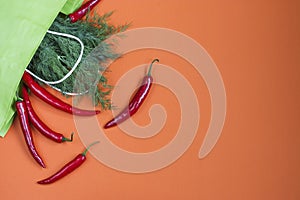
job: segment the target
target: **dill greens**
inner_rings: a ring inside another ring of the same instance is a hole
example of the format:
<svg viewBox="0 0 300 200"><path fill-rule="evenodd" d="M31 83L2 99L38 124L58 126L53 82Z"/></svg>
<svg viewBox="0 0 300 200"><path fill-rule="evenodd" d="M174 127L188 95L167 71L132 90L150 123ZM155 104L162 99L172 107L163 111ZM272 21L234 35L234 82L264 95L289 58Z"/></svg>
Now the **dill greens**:
<svg viewBox="0 0 300 200"><path fill-rule="evenodd" d="M82 61L71 76L61 83L53 85L61 90L63 94L67 93L87 91L95 105L100 104L103 109L111 109L112 105L110 100L109 95L113 87L109 84L107 79L105 76L107 72L104 69L104 65L111 60L117 59L120 55L114 52L113 47L105 42L105 39L116 33L121 32L127 29L128 24L117 26L112 25L109 23L109 19L112 14L112 11L101 16L95 13L87 15L86 19L71 23L65 15L59 14L54 21L49 30L73 35L79 38L84 43L84 49ZM72 39L47 33L43 39L40 45L27 68L40 77L48 81L55 81L60 79L65 76L74 65L80 53L81 48L79 43ZM76 81L76 91L74 91L74 85Z"/></svg>

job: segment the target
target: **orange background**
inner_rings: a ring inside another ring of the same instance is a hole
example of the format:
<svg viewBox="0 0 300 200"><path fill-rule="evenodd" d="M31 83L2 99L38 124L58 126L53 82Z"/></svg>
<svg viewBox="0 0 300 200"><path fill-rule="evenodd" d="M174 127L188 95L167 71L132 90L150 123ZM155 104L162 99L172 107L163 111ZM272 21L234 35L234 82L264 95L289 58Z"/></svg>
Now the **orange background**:
<svg viewBox="0 0 300 200"><path fill-rule="evenodd" d="M132 22L131 29L152 26L173 29L191 37L205 48L218 66L223 78L227 95L227 114L224 128L219 141L211 153L202 160L198 160L198 153L208 126L210 117L210 104L208 91L202 79L189 64L181 58L168 53L154 50L143 50L131 53L112 64L109 79L111 84L116 83L119 77L134 66L146 63L158 55L162 63L173 67L184 75L192 84L199 100L201 109L201 118L199 131L191 147L173 164L161 170L145 174L131 174L117 171L105 166L89 155L85 164L74 173L54 184L46 186L37 185L36 181L49 176L85 148L77 137L72 144L57 144L45 138L34 130L35 143L49 168L42 169L34 162L26 148L17 119L6 137L0 140L1 175L0 184L1 199L116 199L268 199L300 199L300 141L299 130L300 108L299 78L300 52L299 1L219 1L206 1L190 0L186 1L162 0L141 1L127 0L105 0L98 5L98 13L115 10L111 22L117 24ZM166 126L158 136L144 140L133 139L113 128L107 131L111 140L122 148L133 151L150 151L161 147L173 137L176 130L175 124L179 122L179 111L172 105L178 105L175 97L164 88L157 86L134 119L141 125L150 122L147 113L152 104L161 103L167 111L176 113L169 115ZM50 127L67 135L75 129L72 116L54 109L32 95L32 102L38 114ZM107 111L98 116L101 125L111 118L111 112Z"/></svg>

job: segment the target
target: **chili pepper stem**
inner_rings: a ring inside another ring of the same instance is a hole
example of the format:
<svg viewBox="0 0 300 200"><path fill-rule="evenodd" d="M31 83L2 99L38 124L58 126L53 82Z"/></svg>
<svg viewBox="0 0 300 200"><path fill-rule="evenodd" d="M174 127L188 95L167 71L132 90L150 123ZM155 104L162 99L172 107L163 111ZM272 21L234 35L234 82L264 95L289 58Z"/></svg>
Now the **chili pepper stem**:
<svg viewBox="0 0 300 200"><path fill-rule="evenodd" d="M94 145L98 143L100 143L100 141L96 141L92 143L88 146L87 147L83 153L81 154L84 156L86 156L87 153L90 148Z"/></svg>
<svg viewBox="0 0 300 200"><path fill-rule="evenodd" d="M72 142L73 140L74 131L73 133L72 131L71 136L70 138L63 137L62 142Z"/></svg>
<svg viewBox="0 0 300 200"><path fill-rule="evenodd" d="M20 97L17 91L16 94L17 101L23 101L23 98Z"/></svg>
<svg viewBox="0 0 300 200"><path fill-rule="evenodd" d="M152 67L154 62L159 62L159 59L155 59L151 62L147 75L150 76L151 76Z"/></svg>

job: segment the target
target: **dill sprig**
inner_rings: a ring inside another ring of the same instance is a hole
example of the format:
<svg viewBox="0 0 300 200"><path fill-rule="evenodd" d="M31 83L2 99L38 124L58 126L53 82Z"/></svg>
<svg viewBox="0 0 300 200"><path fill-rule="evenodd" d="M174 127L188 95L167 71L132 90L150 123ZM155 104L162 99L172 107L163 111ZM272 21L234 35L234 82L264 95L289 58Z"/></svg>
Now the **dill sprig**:
<svg viewBox="0 0 300 200"><path fill-rule="evenodd" d="M71 23L66 16L61 14L57 16L49 30L73 35L79 38L84 43L84 50L82 60L80 64L71 76L61 83L54 85L64 93L83 92L87 91L95 105L100 104L103 109L111 109L111 102L109 98L109 94L113 88L108 82L106 77L105 64L111 60L117 59L120 55L114 52L112 45L105 42L105 39L116 33L124 31L128 28L128 24L119 26L115 26L109 23L109 19L113 12L109 12L101 16L95 13L87 15L86 19ZM79 43L72 39L47 33L43 39L40 45L27 68L38 76L48 81L55 81L60 79L65 76L73 66L78 58L81 48Z"/></svg>

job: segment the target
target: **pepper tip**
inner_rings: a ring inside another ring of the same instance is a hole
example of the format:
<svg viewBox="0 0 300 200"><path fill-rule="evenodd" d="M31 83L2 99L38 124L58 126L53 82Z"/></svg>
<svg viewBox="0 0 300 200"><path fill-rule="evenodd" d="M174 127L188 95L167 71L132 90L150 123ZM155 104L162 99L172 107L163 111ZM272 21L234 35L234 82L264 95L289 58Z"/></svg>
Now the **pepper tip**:
<svg viewBox="0 0 300 200"><path fill-rule="evenodd" d="M117 124L113 121L110 121L106 123L104 127L104 129L107 129L112 127L116 125Z"/></svg>
<svg viewBox="0 0 300 200"><path fill-rule="evenodd" d="M109 124L107 124L109 123L105 124L104 129L106 129L110 128Z"/></svg>
<svg viewBox="0 0 300 200"><path fill-rule="evenodd" d="M42 185L49 184L43 180L39 180L41 181L37 181L37 183Z"/></svg>
<svg viewBox="0 0 300 200"><path fill-rule="evenodd" d="M95 112L96 114L100 114L102 112L100 110L96 110Z"/></svg>

